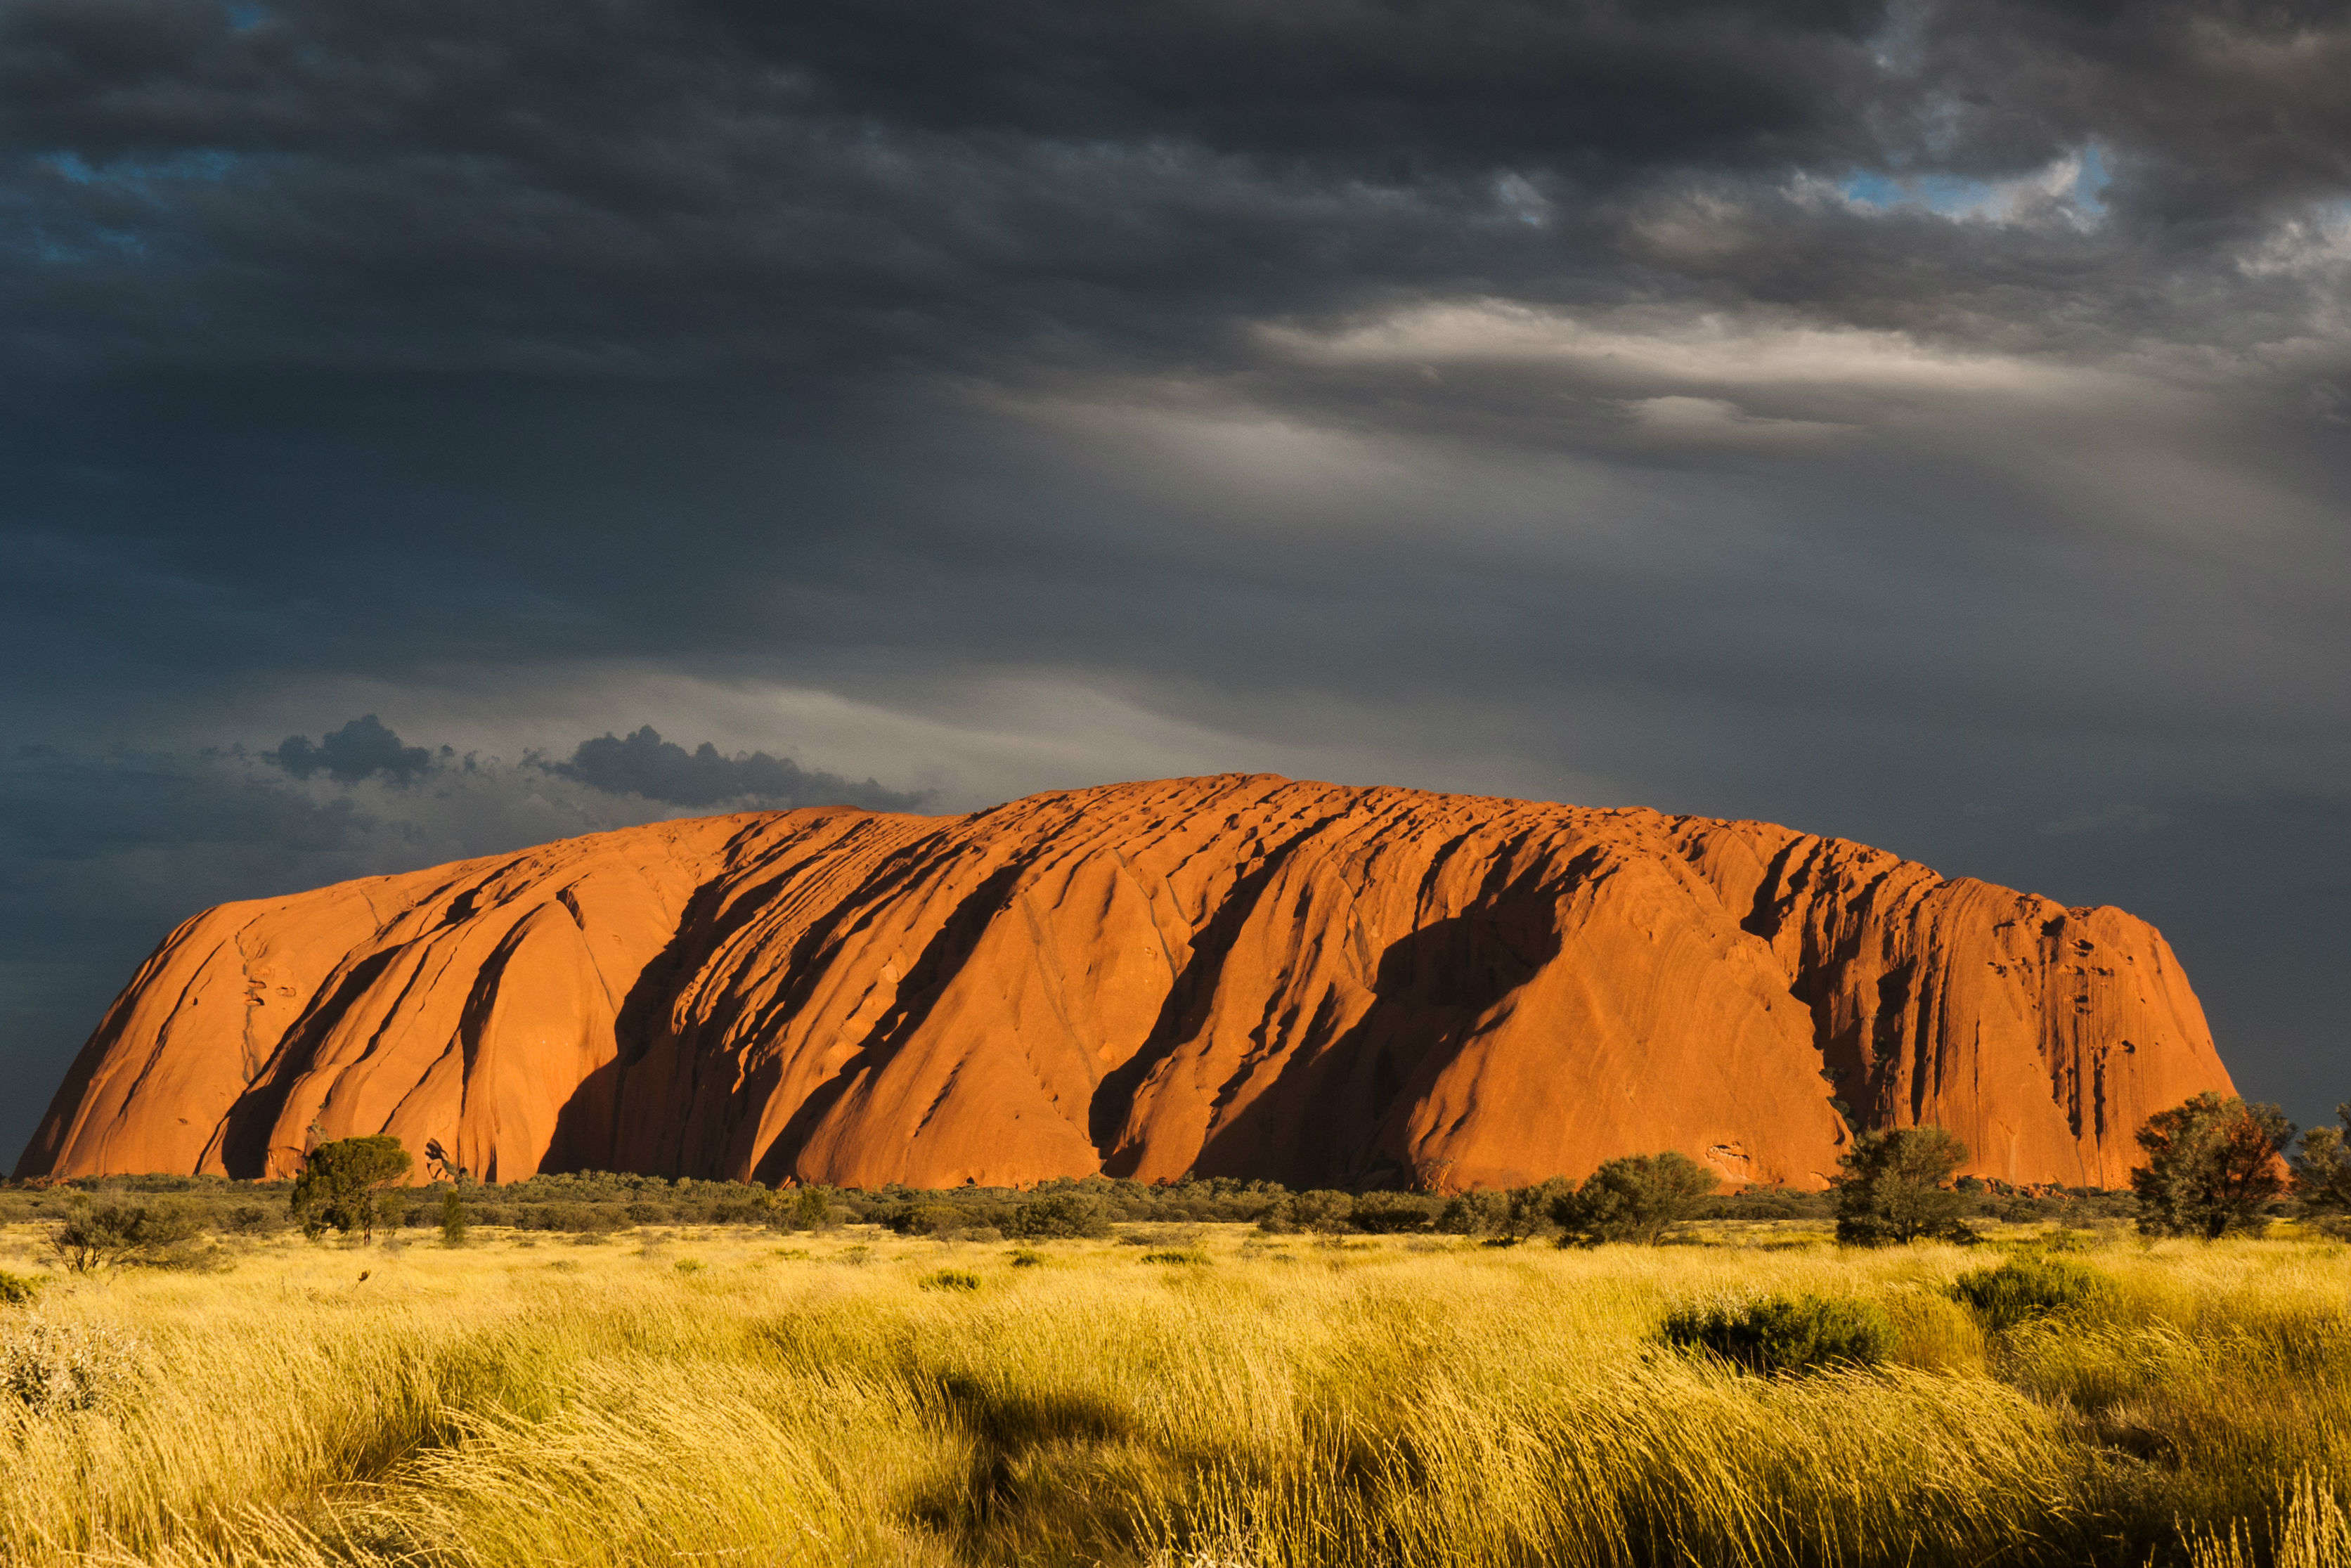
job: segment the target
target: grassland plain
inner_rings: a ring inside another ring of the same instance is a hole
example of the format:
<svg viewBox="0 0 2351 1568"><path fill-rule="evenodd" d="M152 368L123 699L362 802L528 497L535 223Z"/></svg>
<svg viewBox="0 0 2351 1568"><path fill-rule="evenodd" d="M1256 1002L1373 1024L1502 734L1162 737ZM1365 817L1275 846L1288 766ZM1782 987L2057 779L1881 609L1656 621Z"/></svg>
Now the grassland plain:
<svg viewBox="0 0 2351 1568"><path fill-rule="evenodd" d="M86 1409L0 1400L0 1560L11 1564L1135 1564L1182 1565L2189 1563L2198 1568L2351 1564L2351 1249L2318 1239L2150 1245L2110 1233L2077 1255L2116 1281L2095 1316L1989 1333L1946 1289L1992 1249L1836 1249L1815 1227L1782 1222L1702 1226L1698 1246L1489 1249L1453 1239L1270 1238L1239 1225L1143 1228L1111 1240L984 1244L902 1239L863 1225L811 1237L684 1227L581 1239L477 1230L473 1246L311 1244L283 1235L233 1241L234 1269L51 1281L32 1306L0 1309L0 1333L45 1333L116 1356L116 1385ZM1762 1379L1660 1347L1657 1325L1677 1303L1762 1291L1804 1291L1880 1302L1896 1323L1894 1357L1881 1368ZM0 1267L33 1268L42 1230L0 1232Z"/></svg>

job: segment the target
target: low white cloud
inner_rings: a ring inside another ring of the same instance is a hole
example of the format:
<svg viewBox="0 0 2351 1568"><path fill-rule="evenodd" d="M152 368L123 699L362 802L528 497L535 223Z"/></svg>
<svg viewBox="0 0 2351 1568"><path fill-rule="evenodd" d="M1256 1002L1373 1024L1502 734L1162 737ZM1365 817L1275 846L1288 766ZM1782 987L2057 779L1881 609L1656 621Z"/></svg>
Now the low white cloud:
<svg viewBox="0 0 2351 1568"><path fill-rule="evenodd" d="M1582 315L1497 298L1416 305L1329 331L1274 324L1259 329L1269 347L1297 361L1330 365L1394 362L1443 364L1556 364L1619 382L1678 382L1689 388L1785 386L1884 391L1991 392L2050 399L2074 399L2109 387L2111 379L2095 371L2041 359L1938 347L1904 331L1814 324L1761 313L1633 311Z"/></svg>
<svg viewBox="0 0 2351 1568"><path fill-rule="evenodd" d="M1842 423L1755 415L1729 400L1679 395L1625 400L1622 405L1641 431L1669 444L1768 450L1816 447L1826 441L1849 433L1855 428Z"/></svg>

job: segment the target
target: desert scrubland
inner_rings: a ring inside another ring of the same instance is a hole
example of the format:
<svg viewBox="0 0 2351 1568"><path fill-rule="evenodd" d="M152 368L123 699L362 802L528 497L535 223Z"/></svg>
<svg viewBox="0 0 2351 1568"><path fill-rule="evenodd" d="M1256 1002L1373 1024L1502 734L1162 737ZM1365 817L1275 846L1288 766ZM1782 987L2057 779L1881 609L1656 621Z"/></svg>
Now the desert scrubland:
<svg viewBox="0 0 2351 1568"><path fill-rule="evenodd" d="M1272 1236L1241 1225L1126 1227L1113 1239L1031 1242L919 1239L858 1224L810 1236L675 1225L581 1237L481 1228L455 1249L412 1230L364 1246L279 1234L228 1240L225 1270L60 1274L0 1315L12 1383L0 1403L0 1561L34 1567L71 1563L529 1564L1627 1564L2344 1563L2351 1550L2338 1500L2351 1478L2351 1248L2283 1228L2264 1240L2146 1242L2113 1228L2057 1234L2054 1246L2111 1283L2077 1307L1996 1327L1950 1294L1955 1279L2053 1242L2044 1227L1991 1226L1987 1245L1840 1250L1815 1222L1702 1224L1683 1246L1564 1249L1441 1238ZM1659 1340L1677 1307L1775 1292L1876 1303L1894 1329L1882 1363L1761 1376ZM45 1273L47 1230L21 1223L0 1232L0 1269Z"/></svg>

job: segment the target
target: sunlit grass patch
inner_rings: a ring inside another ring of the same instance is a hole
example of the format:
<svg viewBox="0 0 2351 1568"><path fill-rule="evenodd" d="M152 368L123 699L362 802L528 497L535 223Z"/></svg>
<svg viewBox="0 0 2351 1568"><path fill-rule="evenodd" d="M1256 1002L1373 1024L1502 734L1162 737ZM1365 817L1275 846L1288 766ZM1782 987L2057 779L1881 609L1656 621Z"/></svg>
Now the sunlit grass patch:
<svg viewBox="0 0 2351 1568"><path fill-rule="evenodd" d="M35 1301L43 1322L135 1346L135 1368L111 1396L67 1409L0 1400L0 1563L534 1564L684 1563L1363 1565L2148 1563L2325 1565L2351 1477L2351 1249L2300 1243L2098 1243L2064 1256L2103 1279L2095 1308L1985 1312L1958 1298L2001 1253L1938 1245L1876 1253L1758 1245L1338 1249L1207 1225L1179 1248L1087 1240L958 1244L852 1228L793 1241L722 1230L555 1252L482 1227L463 1249L313 1246L290 1236L241 1243L233 1272L45 1281ZM1800 1376L1759 1377L1669 1348L1660 1333L1677 1311L1765 1296L1854 1304L1884 1324L1875 1364L1831 1355Z"/></svg>

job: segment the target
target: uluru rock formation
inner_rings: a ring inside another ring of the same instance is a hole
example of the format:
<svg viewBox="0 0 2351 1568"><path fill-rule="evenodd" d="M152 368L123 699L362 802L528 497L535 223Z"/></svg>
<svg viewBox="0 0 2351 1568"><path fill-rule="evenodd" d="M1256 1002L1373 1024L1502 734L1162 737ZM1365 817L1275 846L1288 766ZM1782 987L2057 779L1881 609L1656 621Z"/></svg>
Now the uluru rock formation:
<svg viewBox="0 0 2351 1568"><path fill-rule="evenodd" d="M1946 1125L1968 1143L1976 1173L2022 1182L2121 1186L2145 1116L2230 1081L2185 976L2158 931L2116 908L2069 908L1854 844L1761 823L1228 775L1048 794L952 819L820 809L663 822L499 856L211 909L183 925L145 964L80 1054L17 1175L162 1171L285 1176L316 1140L385 1131L494 1180L578 1168L852 1185L1023 1184L1054 1176L1231 1175L1322 1185L1496 1186L1584 1173L1613 1155L1677 1148L1737 1181L1820 1186L1855 1126Z"/></svg>

